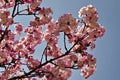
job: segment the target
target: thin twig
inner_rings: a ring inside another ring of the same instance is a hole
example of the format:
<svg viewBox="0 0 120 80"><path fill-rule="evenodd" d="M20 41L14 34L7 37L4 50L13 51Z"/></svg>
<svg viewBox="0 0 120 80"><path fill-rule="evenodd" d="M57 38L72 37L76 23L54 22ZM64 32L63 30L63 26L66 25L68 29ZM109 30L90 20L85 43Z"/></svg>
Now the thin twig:
<svg viewBox="0 0 120 80"><path fill-rule="evenodd" d="M71 66L64 66L64 68L74 69L78 69L77 66L72 65L74 66L69 67ZM60 66L56 64L57 63L51 62L49 62L56 66Z"/></svg>
<svg viewBox="0 0 120 80"><path fill-rule="evenodd" d="M47 44L42 54L41 61L42 64L43 56L45 55L47 48L48 45Z"/></svg>
<svg viewBox="0 0 120 80"><path fill-rule="evenodd" d="M68 50L66 44L66 36L64 31L64 47L67 52Z"/></svg>
<svg viewBox="0 0 120 80"><path fill-rule="evenodd" d="M84 36L83 34L83 37L77 40L75 43L68 51L69 53L78 43L78 42L82 41L87 35L86 33Z"/></svg>

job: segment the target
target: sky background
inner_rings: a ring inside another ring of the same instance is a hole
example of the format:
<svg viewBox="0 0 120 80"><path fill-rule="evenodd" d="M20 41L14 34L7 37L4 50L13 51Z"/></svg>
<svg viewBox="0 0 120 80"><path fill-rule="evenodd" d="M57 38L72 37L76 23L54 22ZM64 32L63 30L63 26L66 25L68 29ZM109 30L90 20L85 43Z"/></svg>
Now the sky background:
<svg viewBox="0 0 120 80"><path fill-rule="evenodd" d="M120 41L120 21L120 0L43 0L43 2L41 6L47 7L51 7L52 8L54 13L53 15L54 19L57 19L62 15L66 13L72 13L74 17L78 18L78 12L81 7L86 6L90 4L92 4L97 10L99 14L99 23L105 27L106 31L104 37L101 38L96 41L96 46L95 50L92 51L92 53L97 59L97 69L96 71L90 78L86 79L87 80L120 80ZM73 71L73 75L68 79L70 80L86 80L83 77L80 76L80 71ZM24 22L26 22L25 20ZM19 19L20 21L20 18Z"/></svg>
<svg viewBox="0 0 120 80"><path fill-rule="evenodd" d="M97 10L99 14L99 23L103 25L105 27L106 31L104 37L101 38L96 41L96 47L94 51L92 51L93 55L97 58L97 69L95 73L89 78L87 80L120 80L120 0L43 0L42 6L49 7L51 7L53 9L54 13L53 15L55 19L59 19L57 18L65 13L72 13L77 19L78 15L78 12L80 8L89 4L92 4ZM80 76L80 71L74 71L72 77L68 80L85 80L85 79Z"/></svg>

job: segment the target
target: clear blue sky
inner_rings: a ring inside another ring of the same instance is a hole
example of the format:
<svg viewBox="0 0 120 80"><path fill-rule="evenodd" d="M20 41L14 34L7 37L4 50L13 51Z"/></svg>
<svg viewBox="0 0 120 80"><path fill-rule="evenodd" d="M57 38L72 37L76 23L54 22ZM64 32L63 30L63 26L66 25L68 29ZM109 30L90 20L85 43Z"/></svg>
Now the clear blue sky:
<svg viewBox="0 0 120 80"><path fill-rule="evenodd" d="M50 7L53 8L54 14L54 18L57 19L57 18L65 13L72 13L76 18L78 14L78 10L83 6L87 6L86 5L90 4L94 5L97 9L99 14L99 23L100 23L105 26L106 30L105 36L98 40L97 39L96 45L96 49L92 52L93 54L97 59L97 70L94 75L93 75L88 79L86 80L120 80L120 41L120 21L120 0L43 0L43 2L42 6ZM85 79L81 77L79 71L74 71L72 77L68 80L83 80Z"/></svg>
<svg viewBox="0 0 120 80"><path fill-rule="evenodd" d="M97 58L97 71L89 78L87 80L120 80L120 41L120 21L120 0L43 0L42 6L49 7L51 7L53 9L54 13L53 15L55 19L56 19L65 13L71 13L74 15L72 16L78 17L78 11L80 8L89 4L91 4L97 8L99 15L99 23L101 23L106 29L105 35L101 39L97 40L96 45L96 47L94 51L92 51L93 55ZM73 75L72 76L69 80L85 80L85 79L80 76L80 71L73 71Z"/></svg>

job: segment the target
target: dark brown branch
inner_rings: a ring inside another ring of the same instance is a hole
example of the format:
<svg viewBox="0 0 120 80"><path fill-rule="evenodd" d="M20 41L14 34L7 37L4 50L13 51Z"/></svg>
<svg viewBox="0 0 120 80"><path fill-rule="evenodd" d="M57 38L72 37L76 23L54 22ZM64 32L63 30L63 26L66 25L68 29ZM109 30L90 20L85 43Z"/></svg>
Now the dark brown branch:
<svg viewBox="0 0 120 80"><path fill-rule="evenodd" d="M77 40L75 44L70 48L68 52L69 52L80 42L89 34L85 34L84 36L83 34L83 37Z"/></svg>
<svg viewBox="0 0 120 80"><path fill-rule="evenodd" d="M64 47L67 52L68 50L66 44L66 37L65 39L66 35L64 32Z"/></svg>
<svg viewBox="0 0 120 80"><path fill-rule="evenodd" d="M74 69L78 69L77 66L73 65L74 66L69 67L71 66L64 66L64 68ZM51 62L53 65L58 66L60 65L55 64L57 63Z"/></svg>
<svg viewBox="0 0 120 80"><path fill-rule="evenodd" d="M0 38L0 44L1 42L4 38L7 32L8 28L9 27L6 27L1 37Z"/></svg>
<svg viewBox="0 0 120 80"><path fill-rule="evenodd" d="M17 0L15 0L15 5L12 12L12 17L14 18L15 17L14 14L16 10L17 4Z"/></svg>

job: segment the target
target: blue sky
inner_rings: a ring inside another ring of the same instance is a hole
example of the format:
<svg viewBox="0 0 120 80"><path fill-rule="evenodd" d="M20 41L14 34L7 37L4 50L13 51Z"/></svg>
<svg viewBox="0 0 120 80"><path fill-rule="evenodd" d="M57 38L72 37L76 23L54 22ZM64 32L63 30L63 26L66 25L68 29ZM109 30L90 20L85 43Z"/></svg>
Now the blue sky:
<svg viewBox="0 0 120 80"><path fill-rule="evenodd" d="M120 0L43 0L42 6L51 7L53 9L54 13L53 15L55 19L59 19L57 18L65 13L71 13L74 15L72 16L78 17L78 10L83 6L87 6L85 5L91 4L97 8L99 15L99 23L103 25L106 29L105 36L100 39L96 41L96 47L94 51L92 51L93 55L97 58L97 71L88 79L87 80L120 80L120 46L120 34L119 36L120 28ZM74 71L72 77L68 80L85 80L85 79L80 76L80 71Z"/></svg>
<svg viewBox="0 0 120 80"><path fill-rule="evenodd" d="M97 10L99 14L99 23L103 25L105 27L106 31L104 37L101 38L96 41L96 47L94 51L92 51L93 55L97 58L97 69L95 73L89 78L87 80L120 80L120 46L120 34L119 36L120 28L120 0L43 0L42 6L46 7L50 7L52 8L54 12L53 16L55 20L59 18L62 15L66 13L72 13L74 17L78 18L78 12L80 8L89 4L92 4ZM72 76L69 80L85 80L85 79L80 76L80 71L73 71L73 75ZM23 17L21 18L16 17L24 23L25 23L29 20L26 18L28 20L23 21ZM36 51L41 51L44 47L39 50ZM38 56L37 54L36 56Z"/></svg>

